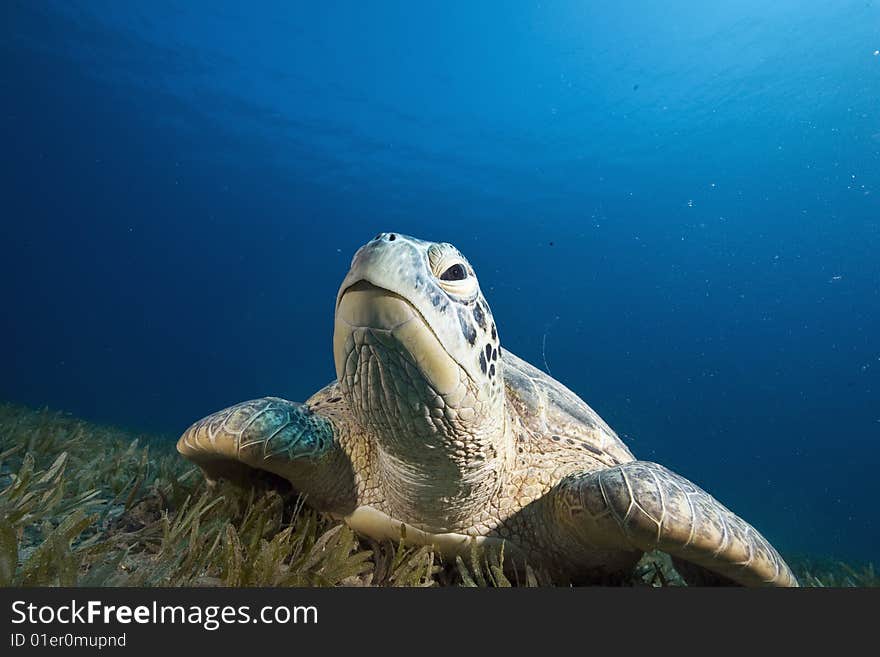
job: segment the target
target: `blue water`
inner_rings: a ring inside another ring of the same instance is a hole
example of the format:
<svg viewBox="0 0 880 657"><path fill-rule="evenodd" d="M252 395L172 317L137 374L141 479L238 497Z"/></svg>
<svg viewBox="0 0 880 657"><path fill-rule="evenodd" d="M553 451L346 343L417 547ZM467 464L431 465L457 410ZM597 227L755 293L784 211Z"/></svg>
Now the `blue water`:
<svg viewBox="0 0 880 657"><path fill-rule="evenodd" d="M639 458L659 461L696 481L763 531L784 552L876 560L880 533L877 490L880 446L880 2L799 0L702 2L296 3L154 2L150 3L5 1L0 8L0 142L2 146L0 295L0 399L61 409L82 417L175 437L193 420L236 401L271 394L301 401L334 377L331 350L333 301L354 250L381 230L455 243L474 264L506 348L535 363L579 393L622 435Z"/></svg>

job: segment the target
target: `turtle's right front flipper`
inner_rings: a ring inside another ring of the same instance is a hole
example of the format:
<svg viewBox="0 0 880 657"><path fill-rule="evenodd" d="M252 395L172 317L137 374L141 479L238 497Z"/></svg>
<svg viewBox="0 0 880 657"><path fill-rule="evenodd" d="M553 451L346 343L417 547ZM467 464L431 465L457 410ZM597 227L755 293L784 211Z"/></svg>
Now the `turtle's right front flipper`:
<svg viewBox="0 0 880 657"><path fill-rule="evenodd" d="M656 463L633 461L604 470L572 475L564 479L551 494L559 523L564 529L563 536L594 548L648 551L659 549L677 558L699 566L741 585L752 586L798 586L796 578L780 555L758 531L693 483Z"/></svg>
<svg viewBox="0 0 880 657"><path fill-rule="evenodd" d="M335 438L334 426L328 419L312 411L307 405L272 397L267 397L241 403L208 416L193 424L178 440L177 449L183 456L199 465L209 480L226 479L241 481L250 469L266 471L288 480L298 491L306 493L323 510L345 509L351 503L354 484L351 469Z"/></svg>

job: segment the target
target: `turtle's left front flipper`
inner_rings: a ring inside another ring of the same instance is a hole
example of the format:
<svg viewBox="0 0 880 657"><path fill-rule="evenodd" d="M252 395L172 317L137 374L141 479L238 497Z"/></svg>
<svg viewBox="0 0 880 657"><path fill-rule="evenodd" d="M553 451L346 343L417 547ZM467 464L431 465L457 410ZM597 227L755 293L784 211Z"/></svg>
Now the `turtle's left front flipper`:
<svg viewBox="0 0 880 657"><path fill-rule="evenodd" d="M350 464L335 439L334 426L328 419L312 411L307 405L273 397L268 397L243 402L208 416L193 424L178 440L177 449L183 456L199 465L209 480L224 478L236 481L247 480L247 473L253 469L269 472L288 480L298 491L308 494L321 510L345 509L352 503L354 486Z"/></svg>
<svg viewBox="0 0 880 657"><path fill-rule="evenodd" d="M700 566L736 583L748 586L797 586L797 579L779 554L759 532L693 483L656 463L635 461L599 471L572 475L563 479L551 493L557 520L563 530L562 536L580 544L582 548L617 549L648 551L658 549L680 559Z"/></svg>

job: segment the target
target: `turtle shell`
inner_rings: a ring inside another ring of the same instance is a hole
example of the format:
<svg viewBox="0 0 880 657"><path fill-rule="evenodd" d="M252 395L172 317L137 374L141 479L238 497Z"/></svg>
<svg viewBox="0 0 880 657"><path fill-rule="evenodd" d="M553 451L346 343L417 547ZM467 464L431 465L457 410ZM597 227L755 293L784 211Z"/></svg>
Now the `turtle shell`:
<svg viewBox="0 0 880 657"><path fill-rule="evenodd" d="M620 438L594 410L575 393L555 379L509 351L505 350L502 356L503 370L508 406L533 433L586 448L599 460L610 466L634 460L634 456Z"/></svg>

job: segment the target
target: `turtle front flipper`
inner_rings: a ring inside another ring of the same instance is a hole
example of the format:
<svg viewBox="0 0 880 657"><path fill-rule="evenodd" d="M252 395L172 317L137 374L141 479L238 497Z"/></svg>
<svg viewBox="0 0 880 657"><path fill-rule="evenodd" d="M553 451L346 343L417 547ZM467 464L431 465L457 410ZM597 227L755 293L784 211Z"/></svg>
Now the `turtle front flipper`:
<svg viewBox="0 0 880 657"><path fill-rule="evenodd" d="M334 425L327 418L312 411L308 405L273 397L267 397L243 402L203 418L186 430L177 443L178 452L198 465L209 480L228 479L238 483L246 482L252 470L269 472L290 482L296 490L307 495L312 506L327 511L348 511L354 502L354 480L350 464L336 441Z"/></svg>
<svg viewBox="0 0 880 657"><path fill-rule="evenodd" d="M562 480L553 491L553 502L564 540L572 541L582 549L661 550L680 560L688 561L744 586L798 586L796 578L779 554L759 532L693 483L656 463L635 461L599 471L571 475Z"/></svg>

